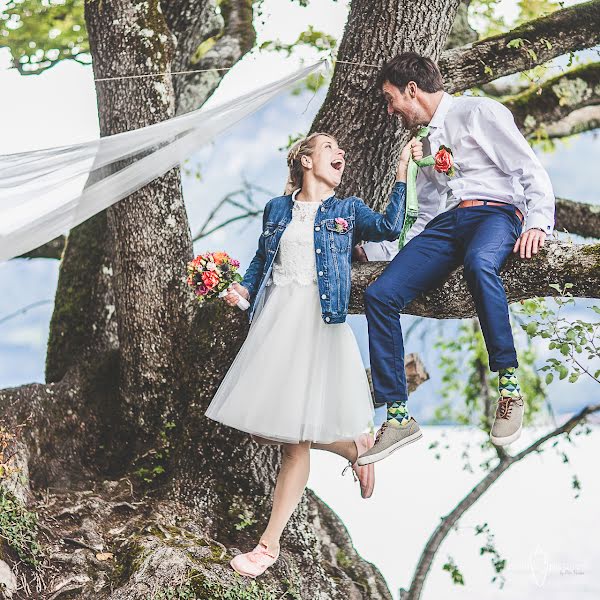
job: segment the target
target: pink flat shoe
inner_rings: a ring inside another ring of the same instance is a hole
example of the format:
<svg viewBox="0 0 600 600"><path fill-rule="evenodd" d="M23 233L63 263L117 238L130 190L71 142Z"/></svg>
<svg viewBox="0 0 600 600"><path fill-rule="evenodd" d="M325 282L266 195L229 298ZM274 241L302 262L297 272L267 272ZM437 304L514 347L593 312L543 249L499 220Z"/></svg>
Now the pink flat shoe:
<svg viewBox="0 0 600 600"><path fill-rule="evenodd" d="M355 481L358 480L360 484L361 494L362 498L366 499L372 496L374 488L375 482L374 463L360 467L356 461L354 464L349 463L342 473L342 476L350 466L352 468ZM361 456L365 452L373 447L374 443L374 438L372 434L363 433L355 441L358 453L357 456Z"/></svg>
<svg viewBox="0 0 600 600"><path fill-rule="evenodd" d="M260 542L252 551L247 553L236 556L229 563L235 571L241 575L248 577L254 578L264 573L266 569L273 565L278 558L279 553L275 556L269 553L267 546Z"/></svg>

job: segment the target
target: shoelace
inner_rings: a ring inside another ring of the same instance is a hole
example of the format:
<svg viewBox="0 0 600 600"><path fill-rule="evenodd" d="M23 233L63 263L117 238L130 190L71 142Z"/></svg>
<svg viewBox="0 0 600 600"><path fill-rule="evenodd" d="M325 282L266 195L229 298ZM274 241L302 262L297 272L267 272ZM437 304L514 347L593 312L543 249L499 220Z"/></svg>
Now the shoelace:
<svg viewBox="0 0 600 600"><path fill-rule="evenodd" d="M353 463L349 462L347 466L344 468L342 472L342 476L344 476L347 470L350 469L352 473L354 482L358 481L358 478L354 469L352 469L353 465Z"/></svg>
<svg viewBox="0 0 600 600"><path fill-rule="evenodd" d="M516 398L510 397L500 397L498 403L497 414L496 412L498 418L508 419L511 413L513 404L518 403L522 400L520 397Z"/></svg>
<svg viewBox="0 0 600 600"><path fill-rule="evenodd" d="M375 442L374 440L374 445L376 445L379 441L385 430L389 426L387 422L384 422L379 430L376 435Z"/></svg>

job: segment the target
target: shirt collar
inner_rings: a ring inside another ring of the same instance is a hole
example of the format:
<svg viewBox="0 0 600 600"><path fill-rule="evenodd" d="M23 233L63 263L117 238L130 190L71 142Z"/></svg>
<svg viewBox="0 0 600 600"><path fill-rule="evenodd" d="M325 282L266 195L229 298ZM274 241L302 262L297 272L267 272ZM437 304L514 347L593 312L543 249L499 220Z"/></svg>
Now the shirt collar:
<svg viewBox="0 0 600 600"><path fill-rule="evenodd" d="M448 112L453 101L453 97L445 91L428 126L433 129L442 128L444 124L445 118Z"/></svg>

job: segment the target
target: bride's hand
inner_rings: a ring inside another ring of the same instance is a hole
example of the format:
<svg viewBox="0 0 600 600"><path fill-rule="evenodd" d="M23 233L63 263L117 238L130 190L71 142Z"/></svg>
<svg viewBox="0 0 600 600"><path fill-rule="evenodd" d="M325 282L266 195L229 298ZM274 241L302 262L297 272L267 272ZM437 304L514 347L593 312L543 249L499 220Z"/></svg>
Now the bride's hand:
<svg viewBox="0 0 600 600"><path fill-rule="evenodd" d="M237 283L233 283L230 287L229 290L233 289L242 297L249 301L250 299L250 294L246 288ZM223 299L231 306L236 306L239 300L238 296L234 292L229 292Z"/></svg>
<svg viewBox="0 0 600 600"><path fill-rule="evenodd" d="M396 180L404 182L406 181L407 171L409 160L411 153L414 160L421 160L423 157L423 146L422 142L413 137L405 146L402 151L400 157L397 167Z"/></svg>

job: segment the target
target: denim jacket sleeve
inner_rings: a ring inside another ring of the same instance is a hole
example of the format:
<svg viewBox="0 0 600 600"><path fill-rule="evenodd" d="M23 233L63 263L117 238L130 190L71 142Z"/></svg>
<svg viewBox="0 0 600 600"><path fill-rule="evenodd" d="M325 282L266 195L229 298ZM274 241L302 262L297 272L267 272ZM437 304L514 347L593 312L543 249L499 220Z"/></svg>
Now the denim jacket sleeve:
<svg viewBox="0 0 600 600"><path fill-rule="evenodd" d="M368 207L361 199L357 199L355 207L355 222L357 229L356 240L380 242L385 240L392 241L398 238L403 226L406 207L406 184L403 182L396 182L393 187L387 207L383 214L375 211Z"/></svg>
<svg viewBox="0 0 600 600"><path fill-rule="evenodd" d="M253 301L262 275L266 258L265 247L263 240L262 232L259 238L257 250L244 275L241 285L248 290L250 297L250 301ZM263 225L262 231L266 229L266 226L270 204L268 201L263 212L262 227Z"/></svg>

